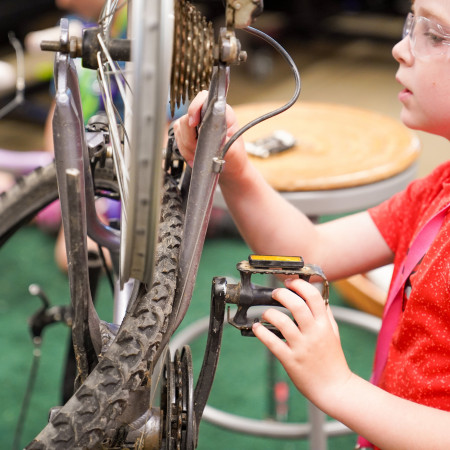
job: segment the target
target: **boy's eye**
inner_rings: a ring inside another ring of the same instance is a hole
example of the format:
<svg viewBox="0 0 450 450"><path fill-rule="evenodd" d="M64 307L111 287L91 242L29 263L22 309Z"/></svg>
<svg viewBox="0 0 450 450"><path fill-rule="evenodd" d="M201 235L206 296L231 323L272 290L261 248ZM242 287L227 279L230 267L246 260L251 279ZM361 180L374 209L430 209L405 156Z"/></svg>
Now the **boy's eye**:
<svg viewBox="0 0 450 450"><path fill-rule="evenodd" d="M428 40L428 42L432 44L433 45L439 45L446 41L446 40L444 37L440 36L434 32L432 31L428 31L425 35Z"/></svg>
<svg viewBox="0 0 450 450"><path fill-rule="evenodd" d="M403 37L409 36L411 41L412 48L411 49L414 55L418 55L423 57L427 56L448 54L450 51L450 27L442 25L422 16L415 16L410 13L407 17L404 28Z"/></svg>

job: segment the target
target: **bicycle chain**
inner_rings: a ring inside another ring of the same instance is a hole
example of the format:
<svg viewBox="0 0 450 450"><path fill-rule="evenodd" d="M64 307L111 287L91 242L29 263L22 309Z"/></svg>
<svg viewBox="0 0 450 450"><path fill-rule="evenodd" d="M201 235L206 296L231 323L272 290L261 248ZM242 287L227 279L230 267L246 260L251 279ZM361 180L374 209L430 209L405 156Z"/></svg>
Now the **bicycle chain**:
<svg viewBox="0 0 450 450"><path fill-rule="evenodd" d="M175 367L176 381L175 380L176 394L176 410L177 417L176 440L176 450L182 450L182 439L183 417L183 384L182 367L181 360L177 351L174 363Z"/></svg>

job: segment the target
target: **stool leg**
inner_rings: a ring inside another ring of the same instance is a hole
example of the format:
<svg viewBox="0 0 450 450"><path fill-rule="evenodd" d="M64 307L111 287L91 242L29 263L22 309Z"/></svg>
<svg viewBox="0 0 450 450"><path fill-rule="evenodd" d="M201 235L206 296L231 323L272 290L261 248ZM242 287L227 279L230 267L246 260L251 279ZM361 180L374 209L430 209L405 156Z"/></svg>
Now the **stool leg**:
<svg viewBox="0 0 450 450"><path fill-rule="evenodd" d="M310 448L316 450L327 450L327 436L325 431L325 427L326 415L319 409L313 404L308 402L309 421L311 425Z"/></svg>
<svg viewBox="0 0 450 450"><path fill-rule="evenodd" d="M267 418L275 420L276 418L276 408L275 395L276 373L276 359L273 354L269 351L267 351L268 373L267 379L268 387L268 411Z"/></svg>

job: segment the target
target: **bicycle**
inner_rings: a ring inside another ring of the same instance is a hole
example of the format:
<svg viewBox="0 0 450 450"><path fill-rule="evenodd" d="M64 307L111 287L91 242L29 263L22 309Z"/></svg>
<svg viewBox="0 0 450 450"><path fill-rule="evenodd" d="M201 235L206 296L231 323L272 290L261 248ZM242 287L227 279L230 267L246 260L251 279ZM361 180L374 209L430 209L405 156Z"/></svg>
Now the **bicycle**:
<svg viewBox="0 0 450 450"><path fill-rule="evenodd" d="M230 67L246 59L234 30L240 27L263 38L262 33L248 26L262 8L262 1L227 2L225 6L226 25L216 40L212 27L194 7L186 1L138 0L128 5L130 38L125 40L110 39L109 29L115 9L124 5L116 0L107 0L98 27L85 31L82 41L69 37L67 21L61 20L61 41L42 44L46 49L55 51L56 106L54 120L55 164L34 171L2 196L0 204L0 245L4 243L39 211L59 196L67 250L72 307L69 311L77 370L74 394L65 405L52 411L49 423L27 448L195 448L200 419L213 381L221 335L219 326L208 347L199 380L194 393L190 352L188 346L177 352L173 362L166 345L189 307L215 189L225 153L235 140L251 126L285 110L295 102L300 90L298 72L289 56L285 55L296 78L296 89L293 98L286 105L246 125L225 144L225 109ZM171 138L163 159L164 122L167 94L170 88L172 109L205 87L210 89L199 132L197 156L192 170L186 168ZM110 251L115 279L115 306L114 325L99 320L92 301L86 235ZM74 57L81 57L84 65L98 71L108 117L94 117L84 130ZM97 196L121 200L120 227L102 224L97 215L94 202ZM117 114L110 93L111 78L116 79L125 104L124 121ZM297 267L282 273L295 273L308 278L320 269ZM246 309L235 322L242 331L248 331ZM224 303L212 313L212 320L223 321ZM216 280L215 297L224 297L224 281ZM161 387L159 408L154 405L159 383ZM115 61L129 61L123 71ZM270 293L267 289L264 302L271 304ZM276 41L263 37L279 50ZM43 311L44 320L55 320ZM131 65L133 78L126 80Z"/></svg>

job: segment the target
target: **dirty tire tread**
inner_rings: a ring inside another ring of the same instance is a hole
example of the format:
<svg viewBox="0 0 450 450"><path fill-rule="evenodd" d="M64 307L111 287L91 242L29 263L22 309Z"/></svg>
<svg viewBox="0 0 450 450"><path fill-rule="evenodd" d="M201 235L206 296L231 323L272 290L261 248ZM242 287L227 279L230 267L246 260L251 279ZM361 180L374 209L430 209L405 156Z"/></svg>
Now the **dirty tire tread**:
<svg viewBox="0 0 450 450"><path fill-rule="evenodd" d="M39 167L29 174L20 178L11 188L0 195L0 247L19 229L33 218L36 214L58 198L58 192L55 163L52 163L44 167ZM116 179L112 167L108 166L96 169L95 174L96 185L102 188L114 189L116 185Z"/></svg>
<svg viewBox="0 0 450 450"><path fill-rule="evenodd" d="M104 430L115 426L115 420L125 409L130 391L135 391L144 381L150 364L158 349L168 324L168 318L171 312L176 286L176 278L178 254L182 237L183 221L181 202L177 188L170 179L166 179L164 186L159 241L157 245L154 278L151 289L136 299L126 316L115 340L84 383L60 411L27 448L38 449L95 448L104 438Z"/></svg>

